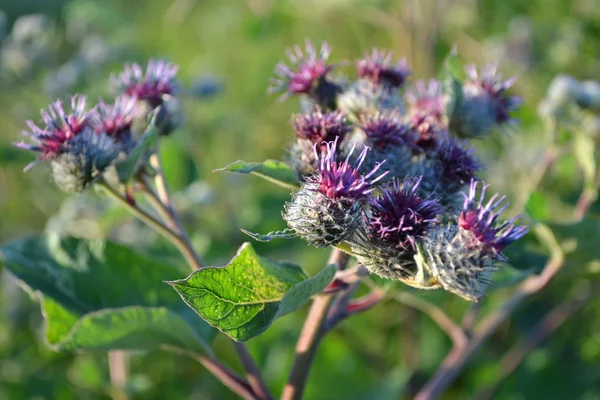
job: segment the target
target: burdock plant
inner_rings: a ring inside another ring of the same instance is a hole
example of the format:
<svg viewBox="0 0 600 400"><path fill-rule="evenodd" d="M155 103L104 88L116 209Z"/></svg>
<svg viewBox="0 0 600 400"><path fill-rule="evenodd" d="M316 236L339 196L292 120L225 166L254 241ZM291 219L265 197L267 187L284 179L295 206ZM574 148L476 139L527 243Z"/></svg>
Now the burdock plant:
<svg viewBox="0 0 600 400"><path fill-rule="evenodd" d="M285 162L270 160L260 163L235 162L219 171L252 173L293 191L282 207L282 230L262 235L244 231L257 240L268 241L277 238L301 238L314 247L331 248L331 256L325 267L309 278L298 265L263 258L246 242L226 266L209 266L195 250L171 198L159 154L164 135L175 134L183 122L178 97L182 93L175 64L153 60L144 67L133 63L111 78L116 99L89 104L83 95L72 96L70 109L57 100L41 113L41 123L27 122L27 141L15 144L38 155L26 170L36 164L47 165L58 188L74 193L97 188L169 240L179 250L193 273L186 277L163 258L151 257L115 243L43 234L7 244L1 248L4 265L40 298L47 323L46 341L56 350L109 350L111 368L124 371L124 350L167 350L192 356L243 399L274 399L258 367L243 343L265 332L274 320L297 310L312 299L312 306L299 339L288 381L282 391L282 400L302 399L310 367L322 338L341 321L389 299L398 299L429 314L454 340L454 348L434 378L417 395L418 400L437 397L472 357L476 351L528 296L544 287L565 261L550 229L523 216L552 250L552 259L540 275L528 276L504 307L486 317L481 326L472 328L476 307L460 326L442 311L445 304L459 297L474 302L484 301L496 287L514 280L508 249L514 242L523 242L529 228L516 217L507 219L509 201L502 195L486 196L489 191L481 176L485 171L475 143L497 133L507 136L506 124L517 126L512 115L520 101L508 93L514 80L501 80L494 67L467 67L464 79L447 67L434 80L411 82L407 60L396 61L390 52L372 49L356 62L355 78L340 76L344 63L330 63L331 48L325 43L317 47L308 40L303 48L296 46L287 52L288 61L277 64L270 91L282 93L281 98L300 97L305 109L291 118L292 135ZM241 376L218 359L210 343L218 330L232 339L246 376ZM573 103L586 110L596 109L593 96L573 92ZM596 193L590 187L577 210L586 211ZM412 288L438 290L438 297L424 295ZM362 284L366 295L355 296Z"/></svg>

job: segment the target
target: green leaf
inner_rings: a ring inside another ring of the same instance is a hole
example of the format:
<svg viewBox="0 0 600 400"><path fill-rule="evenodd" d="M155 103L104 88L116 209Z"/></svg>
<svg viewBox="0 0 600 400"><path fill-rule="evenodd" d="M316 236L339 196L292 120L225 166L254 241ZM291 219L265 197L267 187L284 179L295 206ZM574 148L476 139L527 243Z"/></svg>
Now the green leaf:
<svg viewBox="0 0 600 400"><path fill-rule="evenodd" d="M270 241L274 239L292 239L298 237L294 230L290 229L285 229L281 231L276 231L265 234L254 233L244 229L241 229L241 231L256 240L262 242L266 242Z"/></svg>
<svg viewBox="0 0 600 400"><path fill-rule="evenodd" d="M192 350L198 352L204 352L203 340L181 317L171 310L165 307L154 307L133 306L111 309L104 309L86 314L74 323L69 331L52 337L56 340L50 343L55 350L68 351L81 349L98 350L108 350L116 348L135 350L141 350L150 349L162 346L172 346ZM56 323L58 319L56 313L62 313L61 306L50 299L42 303L48 322L48 331L52 332L56 328L60 329L61 325Z"/></svg>
<svg viewBox="0 0 600 400"><path fill-rule="evenodd" d="M46 321L46 339L49 345L57 350L90 349L98 348L151 349L161 348L166 345L180 347L185 342L186 348L211 352L207 344L212 338L213 330L181 304L179 297L161 282L167 279L173 279L179 276L178 270L157 260L145 257L124 246L98 240L83 240L72 238L61 238L55 235L43 236L39 235L11 242L0 247L0 259L6 268L22 282L26 288L39 298ZM179 330L176 334L164 334L173 329Z"/></svg>
<svg viewBox="0 0 600 400"><path fill-rule="evenodd" d="M157 128L151 123L140 138L140 139L136 145L127 156L126 158L116 163L116 169L119 180L122 184L128 182L136 171L140 161L144 156L156 143L158 137Z"/></svg>
<svg viewBox="0 0 600 400"><path fill-rule="evenodd" d="M297 174L289 165L284 162L275 160L267 160L261 163L253 162L247 162L239 160L223 168L214 170L214 172L232 172L245 174L249 173L260 177L283 187L294 190L299 188L299 179Z"/></svg>
<svg viewBox="0 0 600 400"><path fill-rule="evenodd" d="M275 319L297 310L309 300L311 296L322 291L333 278L336 270L335 265L329 265L312 278L308 278L297 265L277 262L258 256L250 244L246 242L227 266L205 268L193 273L186 279L168 282L180 295L184 302L210 324L237 341L246 341L265 332Z"/></svg>

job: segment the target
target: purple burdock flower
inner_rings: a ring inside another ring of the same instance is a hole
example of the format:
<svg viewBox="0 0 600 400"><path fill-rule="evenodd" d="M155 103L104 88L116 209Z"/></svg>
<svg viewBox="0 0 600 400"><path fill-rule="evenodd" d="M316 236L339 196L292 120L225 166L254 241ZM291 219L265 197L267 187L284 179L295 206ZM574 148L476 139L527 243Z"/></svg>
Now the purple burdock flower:
<svg viewBox="0 0 600 400"><path fill-rule="evenodd" d="M436 200L424 200L417 193L417 189L420 179L415 182L407 181L400 183L396 180L387 186L379 196L372 197L369 201L369 212L365 219L366 233L370 240L380 242L385 245L392 247L400 251L405 251L410 247L415 248L415 239L423 236L427 230L436 220L441 211L441 207Z"/></svg>
<svg viewBox="0 0 600 400"><path fill-rule="evenodd" d="M323 113L319 111L295 115L292 120L292 124L297 134L298 138L307 140L314 144L320 145L324 142L332 142L337 140L341 143L351 128L348 124L345 115L340 111L335 111Z"/></svg>
<svg viewBox="0 0 600 400"><path fill-rule="evenodd" d="M71 113L67 114L59 100L51 105L48 112L42 110L41 114L45 127L40 127L31 122L27 123L32 131L23 133L33 139L35 144L16 143L17 147L40 152L40 159L46 161L50 164L55 183L63 190L70 192L80 192L88 188L92 182L104 172L116 158L121 150L121 144L106 132L98 130L98 122L96 112L90 112L86 110L86 100L84 96L76 95L71 98ZM26 170L36 163L29 164Z"/></svg>
<svg viewBox="0 0 600 400"><path fill-rule="evenodd" d="M126 64L124 71L117 76L112 75L111 80L119 93L141 100L146 100L153 108L162 104L163 96L168 95L173 95L177 87L177 83L175 78L178 70L178 66L161 60L149 60L145 73L139 64Z"/></svg>
<svg viewBox="0 0 600 400"><path fill-rule="evenodd" d="M374 177L383 163L379 163L370 171L364 175L359 171L370 148L365 146L353 164L349 163L355 148L353 144L344 162L336 162L337 140L327 143L327 151L325 155L320 157L317 153L317 148L315 145L315 156L320 160L318 172L314 176L307 179L307 183L314 183L318 184L320 192L332 200L336 200L344 198L358 200L365 198L370 192L374 190L374 184L385 176L387 172L382 173Z"/></svg>
<svg viewBox="0 0 600 400"><path fill-rule="evenodd" d="M464 194L465 198L463 209L458 218L458 226L464 231L469 233L473 240L467 241L466 246L483 248L487 250L491 249L495 252L501 252L506 246L524 236L528 230L527 226L515 226L514 221L519 218L517 217L503 223L498 223L497 220L500 215L508 205L508 201L502 205L505 199L505 195L498 198L498 194L494 194L490 200L484 205L484 200L485 192L488 186L482 183L482 187L479 199L477 199L477 195L478 181L472 181L470 187L469 194Z"/></svg>
<svg viewBox="0 0 600 400"><path fill-rule="evenodd" d="M481 195L477 197L478 181L472 181L469 192L465 197L464 207L455 224L451 223L432 231L419 248L419 256L426 271L432 276L434 280L446 290L456 294L470 301L478 301L485 295L487 287L491 282L493 275L501 264L508 260L501 252L507 245L527 234L527 226L514 226L514 219L499 224L497 220L507 204L501 206L505 198L494 195L485 205L483 201L487 186L482 183Z"/></svg>
<svg viewBox="0 0 600 400"><path fill-rule="evenodd" d="M407 93L406 98L409 105L408 114L408 123L411 129L416 135L417 139L415 143L418 147L425 151L431 151L436 149L441 141L447 137L447 129L445 119L445 102L441 84L436 80L431 80L427 82L423 81L418 81L412 89Z"/></svg>
<svg viewBox="0 0 600 400"><path fill-rule="evenodd" d="M65 143L81 133L85 128L90 126L90 114L86 109L86 96L76 95L71 98L71 113L66 113L60 100L58 100L49 106L48 111L42 109L41 114L43 126L39 126L31 121L26 122L30 131L23 131L23 134L33 140L35 144L29 144L21 142L13 144L17 147L42 153L39 159L46 160L54 158L62 152ZM31 163L25 170L29 169L35 163Z"/></svg>
<svg viewBox="0 0 600 400"><path fill-rule="evenodd" d="M505 123L510 121L510 112L514 110L520 103L519 97L512 97L507 95L506 91L512 86L516 79L514 77L507 80L502 80L500 75L497 72L497 66L493 65L487 65L480 73L474 65L469 65L466 70L469 79L465 82L463 90L468 93L484 93L488 95L494 106L496 123L500 124Z"/></svg>
<svg viewBox="0 0 600 400"><path fill-rule="evenodd" d="M114 138L119 139L130 132L133 123L135 107L135 99L124 96L118 96L113 104L108 104L101 99L91 114L94 127L97 133L104 133Z"/></svg>
<svg viewBox="0 0 600 400"><path fill-rule="evenodd" d="M417 194L420 180L406 180L402 182L395 180L386 186L379 195L369 199L369 206L363 217L363 225L352 244L352 249L358 260L371 272L387 278L400 280L412 286L418 286L417 279L418 267L414 259L417 249L417 244L437 222L442 209L436 199L424 199Z"/></svg>
<svg viewBox="0 0 600 400"><path fill-rule="evenodd" d="M307 39L305 43L305 50L303 51L299 45L287 50L287 55L290 65L283 62L276 65L275 70L276 78L272 78L269 92L283 92L280 101L285 100L290 94L305 94L311 97L322 97L320 92L327 91L324 87L329 86L326 81L326 76L335 66L326 64L332 48L324 41L318 53L311 41ZM318 85L323 87L319 90Z"/></svg>
<svg viewBox="0 0 600 400"><path fill-rule="evenodd" d="M443 119L445 112L445 101L441 83L437 80L430 80L428 81L417 81L414 86L407 92L406 99L409 106L409 113L424 114L431 116L441 122Z"/></svg>
<svg viewBox="0 0 600 400"><path fill-rule="evenodd" d="M411 146L414 141L414 137L412 137L410 130L407 125L402 122L401 115L396 111L378 112L373 115L366 116L362 119L361 128L366 136L366 143L373 146L375 149L382 150L390 145L395 146Z"/></svg>
<svg viewBox="0 0 600 400"><path fill-rule="evenodd" d="M380 168L380 163L366 174L361 174L361 166L369 150L366 146L353 163L350 162L354 149L354 145L343 162L336 162L337 140L326 144L326 152L319 154L317 143L314 147L315 157L318 161L318 170L311 176L307 177L300 190L294 193L292 200L286 204L283 216L289 227L295 231L297 235L303 238L316 247L325 247L335 245L349 238L361 223L361 213L367 196L374 190L374 186L386 173L377 174Z"/></svg>
<svg viewBox="0 0 600 400"><path fill-rule="evenodd" d="M384 50L374 49L370 52L367 52L363 58L356 62L358 73L361 78L367 79L376 84L386 85L395 88L402 86L408 77L412 72L408 66L408 62L404 58L395 63L392 63L392 53Z"/></svg>
<svg viewBox="0 0 600 400"><path fill-rule="evenodd" d="M466 148L465 144L453 139L448 139L441 144L437 152L436 157L441 167L441 183L447 193L452 193L458 191L466 184L473 181L482 166L473 154L474 147Z"/></svg>

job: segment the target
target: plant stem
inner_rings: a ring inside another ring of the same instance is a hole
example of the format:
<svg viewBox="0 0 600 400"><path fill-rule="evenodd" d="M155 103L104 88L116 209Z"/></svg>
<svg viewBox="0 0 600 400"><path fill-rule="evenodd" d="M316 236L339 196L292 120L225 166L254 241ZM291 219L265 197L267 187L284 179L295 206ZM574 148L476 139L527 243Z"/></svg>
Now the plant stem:
<svg viewBox="0 0 600 400"><path fill-rule="evenodd" d="M245 380L216 359L209 358L199 355L192 356L198 361L209 371L216 377L226 386L242 398L248 400L256 400L256 397L250 385Z"/></svg>
<svg viewBox="0 0 600 400"><path fill-rule="evenodd" d="M453 342L455 347L463 348L467 341L467 338L463 329L456 323L441 309L437 306L407 292L399 292L392 296L396 301L418 310L429 316L450 338Z"/></svg>
<svg viewBox="0 0 600 400"><path fill-rule="evenodd" d="M327 318L327 312L333 300L333 294L321 294L314 298L312 304L295 349L295 357L290 374L282 395L280 400L297 400L301 399L305 388L310 369L320 343L325 333L325 322ZM327 263L328 264L338 264L338 270L344 269L348 261L349 257L339 249L334 248Z"/></svg>
<svg viewBox="0 0 600 400"><path fill-rule="evenodd" d="M156 188L156 192L145 176L138 177L144 191L155 210L160 214L164 222L173 230L177 233L178 241L177 245L188 261L190 268L194 271L206 267L206 265L194 249L184 228L177 212L173 206L158 154L153 154L150 158L150 163L156 173L154 181ZM254 393L254 395L260 399L269 400L273 398L265 383L258 367L244 343L233 342L237 353L243 366L247 373L249 384Z"/></svg>
<svg viewBox="0 0 600 400"><path fill-rule="evenodd" d="M265 400L272 400L273 398L262 377L260 370L246 346L242 343L233 341L235 349L247 373L247 378L250 385L258 399Z"/></svg>
<svg viewBox="0 0 600 400"><path fill-rule="evenodd" d="M128 398L126 391L127 379L127 354L122 350L110 350L108 353L108 359L110 379L113 393L112 394L113 400L127 400Z"/></svg>

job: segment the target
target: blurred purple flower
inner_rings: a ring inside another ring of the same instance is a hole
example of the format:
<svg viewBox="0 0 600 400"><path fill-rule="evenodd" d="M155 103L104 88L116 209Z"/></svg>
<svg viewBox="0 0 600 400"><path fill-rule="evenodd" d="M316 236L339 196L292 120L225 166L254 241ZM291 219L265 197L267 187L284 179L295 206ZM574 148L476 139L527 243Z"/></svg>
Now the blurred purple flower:
<svg viewBox="0 0 600 400"><path fill-rule="evenodd" d="M47 111L42 109L41 114L43 125L39 126L31 121L26 122L30 131L23 131L23 134L33 140L34 144L29 144L22 142L13 144L19 148L35 151L42 153L40 159L45 160L53 158L60 154L63 149L63 145L83 131L86 127L90 126L90 114L86 109L86 97L81 95L76 95L71 98L71 113L66 113L62 106L62 102L58 100L49 106ZM31 163L25 170L29 169L35 163Z"/></svg>
<svg viewBox="0 0 600 400"><path fill-rule="evenodd" d="M351 128L348 124L345 115L340 111L335 111L323 113L320 110L315 112L309 112L293 116L292 120L292 124L299 138L308 140L314 144L320 145L324 142L329 142L337 140L341 143Z"/></svg>
<svg viewBox="0 0 600 400"><path fill-rule="evenodd" d="M501 76L497 73L497 66L493 65L488 65L479 72L474 65L466 66L468 78L464 85L464 91L475 95L483 93L487 94L495 107L495 115L496 123L501 124L511 121L510 112L514 110L520 105L521 101L519 97L512 97L507 95L506 91L512 86L516 79L514 77L507 80L502 80Z"/></svg>
<svg viewBox="0 0 600 400"><path fill-rule="evenodd" d="M408 77L412 72L408 65L407 59L403 58L396 63L392 63L392 53L384 50L373 49L365 54L363 58L356 62L358 73L361 77L369 80L376 84L388 85L395 88L402 86Z"/></svg>
<svg viewBox="0 0 600 400"><path fill-rule="evenodd" d="M436 155L442 166L442 177L444 181L444 186L455 186L459 188L475 179L478 171L481 169L481 165L473 154L474 147L465 148L465 145L454 139L449 139L441 143Z"/></svg>
<svg viewBox="0 0 600 400"><path fill-rule="evenodd" d="M133 123L134 112L135 108L135 99L124 96L120 96L115 99L114 104L108 104L101 100L91 112L91 116L96 133L104 133L118 139L125 133L129 132Z"/></svg>
<svg viewBox="0 0 600 400"><path fill-rule="evenodd" d="M361 124L361 127L367 138L367 143L372 145L376 148L381 150L385 148L389 145L404 145L411 146L415 139L411 135L409 127L402 122L401 116L396 110L385 111L364 117Z"/></svg>
<svg viewBox="0 0 600 400"><path fill-rule="evenodd" d="M318 53L316 49L310 40L306 39L305 44L305 51L303 52L299 45L291 49L288 49L286 53L291 66L283 62L276 65L275 70L276 78L272 78L269 92L284 92L280 99L283 100L291 94L309 94L315 86L317 82L322 79L333 69L333 65L327 65L326 63L331 51L330 46L324 41Z"/></svg>
<svg viewBox="0 0 600 400"><path fill-rule="evenodd" d="M173 95L176 89L177 83L175 78L178 70L178 66L165 61L152 59L148 62L145 75L141 66L135 63L131 64L126 64L124 71L117 76L111 76L111 81L119 93L138 99L147 101L154 107L160 105L164 95Z"/></svg>

